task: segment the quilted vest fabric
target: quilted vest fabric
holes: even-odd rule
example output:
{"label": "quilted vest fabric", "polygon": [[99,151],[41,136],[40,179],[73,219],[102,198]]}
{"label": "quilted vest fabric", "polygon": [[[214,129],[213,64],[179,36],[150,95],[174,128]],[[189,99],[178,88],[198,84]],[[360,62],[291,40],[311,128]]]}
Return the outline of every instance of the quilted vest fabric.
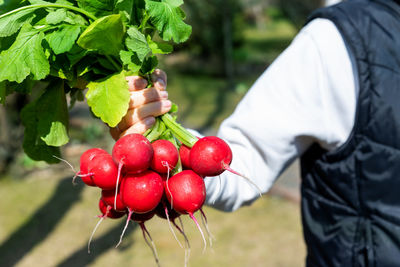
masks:
{"label": "quilted vest fabric", "polygon": [[315,18],[327,18],[334,22],[342,35],[355,60],[360,90],[356,111],[355,125],[347,142],[336,150],[327,152],[315,144],[301,157],[302,177],[302,216],[304,236],[307,246],[306,266],[339,266],[343,267],[358,266],[376,266],[381,267],[400,266],[400,6],[398,2],[390,0],[349,0],[337,5],[321,9],[312,14],[309,21]]}

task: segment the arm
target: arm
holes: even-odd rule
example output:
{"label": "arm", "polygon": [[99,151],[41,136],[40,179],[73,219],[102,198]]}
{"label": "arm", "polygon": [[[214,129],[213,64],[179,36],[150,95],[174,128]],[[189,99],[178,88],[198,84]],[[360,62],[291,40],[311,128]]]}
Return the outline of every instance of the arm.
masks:
{"label": "arm", "polygon": [[[263,192],[267,192],[277,178],[296,158],[301,156],[315,141],[328,150],[334,149],[345,142],[351,131],[354,119],[356,93],[351,63],[346,48],[340,35],[335,26],[329,21],[319,19],[308,24],[299,34],[292,43],[260,77],[237,107],[234,113],[222,123],[218,135],[229,143],[233,152],[232,168],[250,178],[261,188]],[[206,177],[207,195],[207,204],[226,211],[232,211],[244,205],[250,205],[258,196],[258,192],[243,179],[225,171],[221,176],[221,186],[217,177]]]}

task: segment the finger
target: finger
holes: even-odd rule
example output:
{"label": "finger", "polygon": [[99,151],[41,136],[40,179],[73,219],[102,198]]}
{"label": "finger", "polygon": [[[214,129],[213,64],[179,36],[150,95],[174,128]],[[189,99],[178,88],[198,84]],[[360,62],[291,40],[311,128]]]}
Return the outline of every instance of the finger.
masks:
{"label": "finger", "polygon": [[126,79],[128,81],[129,91],[134,91],[141,90],[147,87],[148,83],[147,83],[146,79],[143,78],[139,76],[127,76]]}
{"label": "finger", "polygon": [[169,111],[171,107],[171,101],[167,100],[160,100],[162,101],[157,101],[145,104],[139,108],[131,109],[129,110],[122,120],[118,125],[118,126],[121,131],[125,131],[128,128],[132,126],[136,123],[142,120],[147,117],[151,116],[156,117],[165,113]]}
{"label": "finger", "polygon": [[155,82],[159,79],[161,79],[166,85],[167,83],[167,76],[165,72],[163,70],[159,69],[155,69],[151,76],[151,78],[154,84],[154,82]]}
{"label": "finger", "polygon": [[155,118],[153,117],[148,117],[136,123],[132,126],[127,129],[120,134],[120,138],[126,135],[134,133],[143,134],[154,125],[155,121]]}
{"label": "finger", "polygon": [[153,81],[153,85],[157,90],[161,91],[165,91],[166,89],[166,83],[161,79],[157,79],[154,83]]}
{"label": "finger", "polygon": [[153,87],[149,88],[148,88],[138,91],[134,91],[130,93],[130,98],[129,109],[136,108],[137,108],[145,104],[159,100],[167,99],[168,97],[168,92],[166,91],[160,91]]}
{"label": "finger", "polygon": [[157,69],[152,73],[151,77],[153,84],[155,88],[161,91],[166,90],[167,84],[167,76],[165,72],[159,69]]}
{"label": "finger", "polygon": [[119,131],[118,127],[112,127],[114,128],[110,128],[109,130],[112,137],[115,141],[117,141],[120,135],[120,129]]}

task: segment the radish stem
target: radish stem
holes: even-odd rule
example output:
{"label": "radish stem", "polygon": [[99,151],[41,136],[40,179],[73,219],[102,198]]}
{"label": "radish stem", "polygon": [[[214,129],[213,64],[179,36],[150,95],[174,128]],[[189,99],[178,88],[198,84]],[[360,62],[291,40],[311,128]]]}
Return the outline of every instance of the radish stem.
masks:
{"label": "radish stem", "polygon": [[116,208],[117,196],[118,192],[118,188],[120,176],[124,162],[123,164],[123,160],[121,160],[118,165],[118,172],[115,190],[114,203],[114,209],[117,210]]}

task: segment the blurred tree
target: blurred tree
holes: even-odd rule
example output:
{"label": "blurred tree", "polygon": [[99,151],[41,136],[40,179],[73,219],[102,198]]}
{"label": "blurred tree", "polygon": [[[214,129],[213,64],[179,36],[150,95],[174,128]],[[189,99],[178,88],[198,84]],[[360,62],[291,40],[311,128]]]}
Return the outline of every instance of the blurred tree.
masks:
{"label": "blurred tree", "polygon": [[[218,67],[213,70],[219,75],[223,75],[227,77],[229,81],[233,81],[233,47],[239,45],[242,40],[242,34],[241,27],[244,25],[241,22],[241,16],[243,16],[242,7],[240,0],[185,0],[185,9],[187,13],[188,22],[193,28],[192,35],[187,46],[195,56],[207,61],[216,63]],[[202,67],[207,67],[206,65]]]}

